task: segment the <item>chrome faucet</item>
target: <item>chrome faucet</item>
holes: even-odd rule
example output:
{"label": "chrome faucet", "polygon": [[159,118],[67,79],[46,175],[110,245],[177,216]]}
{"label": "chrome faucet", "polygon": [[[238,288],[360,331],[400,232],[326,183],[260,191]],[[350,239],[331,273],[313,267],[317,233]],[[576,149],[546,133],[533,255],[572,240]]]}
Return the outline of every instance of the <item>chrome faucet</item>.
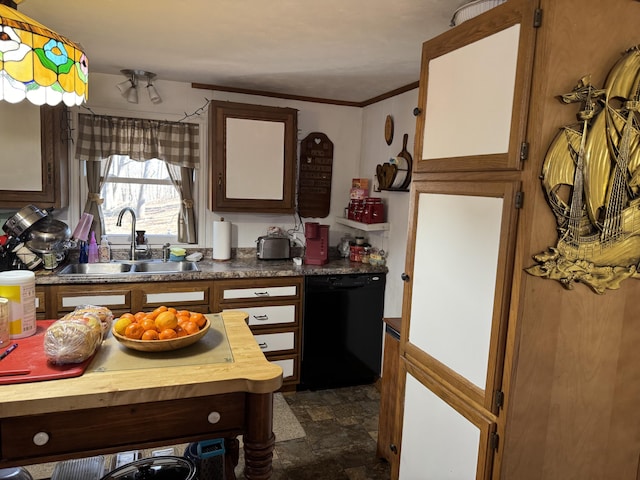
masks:
{"label": "chrome faucet", "polygon": [[135,213],[133,209],[129,207],[124,207],[119,213],[117,220],[116,226],[121,226],[124,213],[128,211],[131,215],[132,219],[131,226],[131,235],[130,256],[130,260],[134,261],[136,256],[136,247],[135,243],[136,233],[136,217]]}

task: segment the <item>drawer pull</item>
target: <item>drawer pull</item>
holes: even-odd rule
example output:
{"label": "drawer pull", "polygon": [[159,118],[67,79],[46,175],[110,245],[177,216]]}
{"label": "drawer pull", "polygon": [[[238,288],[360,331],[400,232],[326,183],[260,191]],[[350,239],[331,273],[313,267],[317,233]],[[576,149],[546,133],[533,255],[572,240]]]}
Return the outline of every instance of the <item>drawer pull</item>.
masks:
{"label": "drawer pull", "polygon": [[263,343],[259,343],[260,348],[263,350],[268,348],[268,344],[265,342],[261,342]]}
{"label": "drawer pull", "polygon": [[265,321],[269,320],[269,316],[265,314],[263,315],[253,315],[253,319],[254,318],[259,321]]}
{"label": "drawer pull", "polygon": [[261,297],[266,297],[270,296],[268,291],[264,291],[266,292],[254,292],[256,296]]}
{"label": "drawer pull", "polygon": [[38,446],[43,446],[47,444],[50,438],[48,433],[44,432],[40,432],[36,433],[33,438],[33,443]]}
{"label": "drawer pull", "polygon": [[215,424],[219,422],[221,418],[221,416],[219,412],[215,411],[211,412],[210,412],[207,418],[207,419],[210,424]]}

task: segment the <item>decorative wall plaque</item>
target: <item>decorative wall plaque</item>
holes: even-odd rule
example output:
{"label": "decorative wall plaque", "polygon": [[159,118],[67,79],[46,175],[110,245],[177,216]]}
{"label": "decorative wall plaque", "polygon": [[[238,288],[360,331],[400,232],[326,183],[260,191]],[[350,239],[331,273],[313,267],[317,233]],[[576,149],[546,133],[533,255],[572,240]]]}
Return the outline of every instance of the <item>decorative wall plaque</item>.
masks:
{"label": "decorative wall plaque", "polygon": [[323,218],[328,216],[330,210],[333,152],[333,144],[325,134],[318,132],[313,132],[300,142],[300,162],[298,196],[298,211],[301,217],[308,217]]}
{"label": "decorative wall plaque", "polygon": [[534,256],[538,264],[524,270],[530,274],[559,281],[565,288],[572,289],[575,281],[586,284],[595,292],[601,294],[608,289],[617,289],[626,278],[640,278],[638,267],[640,255],[640,51],[637,45],[629,49],[611,70],[602,89],[592,86],[589,76],[582,78],[571,92],[560,96],[560,100],[567,104],[579,103],[581,108],[577,116],[580,123],[564,126],[552,142],[546,155],[542,171],[542,184],[549,204],[556,218],[558,237],[557,245]]}

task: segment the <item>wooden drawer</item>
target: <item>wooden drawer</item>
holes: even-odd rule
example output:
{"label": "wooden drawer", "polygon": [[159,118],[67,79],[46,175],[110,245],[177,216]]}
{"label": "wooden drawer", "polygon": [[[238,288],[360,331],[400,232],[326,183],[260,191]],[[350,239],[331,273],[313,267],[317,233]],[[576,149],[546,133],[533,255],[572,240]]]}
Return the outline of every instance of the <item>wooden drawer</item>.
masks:
{"label": "wooden drawer", "polygon": [[246,397],[241,392],[207,397],[201,397],[87,410],[80,410],[52,415],[41,415],[3,419],[0,424],[2,459],[8,460],[69,453],[144,443],[150,439],[168,441],[210,434],[218,436],[221,430],[241,430],[243,423]]}
{"label": "wooden drawer", "polygon": [[142,307],[145,311],[161,306],[185,307],[189,310],[191,306],[202,305],[209,305],[210,299],[210,282],[184,282],[182,283],[168,283],[151,284],[142,293]]}
{"label": "wooden drawer", "polygon": [[[296,305],[276,305],[274,306],[244,307],[236,309],[248,313],[248,323],[250,327],[263,326],[272,326],[277,325],[296,324],[298,316],[296,310]],[[226,308],[223,312],[228,310]]]}
{"label": "wooden drawer", "polygon": [[227,308],[237,308],[236,305],[249,306],[253,304],[260,305],[293,303],[302,299],[302,277],[287,277],[279,278],[275,278],[265,278],[234,280],[223,280],[214,282],[215,301],[215,305],[218,309]]}
{"label": "wooden drawer", "polygon": [[74,310],[78,305],[97,305],[106,307],[112,310],[127,311],[131,309],[131,289],[127,287],[119,288],[109,288],[89,286],[84,285],[79,287],[61,287],[57,290],[56,307],[57,312],[66,312]]}
{"label": "wooden drawer", "polygon": [[269,361],[278,365],[283,369],[283,382],[289,383],[293,382],[297,383],[299,379],[299,366],[298,355],[288,357],[285,356],[281,357],[269,358]]}
{"label": "wooden drawer", "polygon": [[261,349],[263,353],[286,351],[294,351],[296,347],[296,336],[294,332],[284,332],[280,333],[258,334],[254,335],[254,337]]}

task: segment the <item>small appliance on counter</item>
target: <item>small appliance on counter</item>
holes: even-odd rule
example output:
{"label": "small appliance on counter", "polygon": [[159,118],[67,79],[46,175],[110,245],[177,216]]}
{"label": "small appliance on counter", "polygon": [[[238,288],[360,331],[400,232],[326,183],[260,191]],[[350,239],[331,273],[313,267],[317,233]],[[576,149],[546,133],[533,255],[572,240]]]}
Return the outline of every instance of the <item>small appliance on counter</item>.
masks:
{"label": "small appliance on counter", "polygon": [[329,225],[322,225],[316,222],[307,222],[305,225],[305,232],[306,246],[304,260],[304,264],[315,265],[323,265],[328,263],[328,257],[329,247],[328,243],[329,239]]}
{"label": "small appliance on counter", "polygon": [[287,236],[273,235],[265,235],[267,236],[262,236],[257,239],[257,258],[263,260],[289,259],[291,254],[290,240]]}

